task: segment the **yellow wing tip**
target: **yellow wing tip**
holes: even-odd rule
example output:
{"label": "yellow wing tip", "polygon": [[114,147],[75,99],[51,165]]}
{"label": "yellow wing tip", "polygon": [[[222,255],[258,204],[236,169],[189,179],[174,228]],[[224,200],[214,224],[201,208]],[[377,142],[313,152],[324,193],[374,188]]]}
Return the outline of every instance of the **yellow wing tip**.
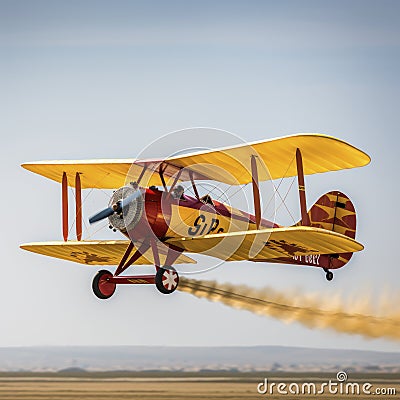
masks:
{"label": "yellow wing tip", "polygon": [[270,140],[276,140],[302,136],[307,137],[313,136],[314,137],[318,137],[322,139],[330,139],[352,148],[358,153],[357,156],[361,159],[357,167],[362,167],[368,165],[371,161],[371,157],[367,153],[346,141],[331,135],[320,133],[296,133],[294,134],[275,138]]}
{"label": "yellow wing tip", "polygon": [[311,135],[320,136],[320,137],[332,139],[336,141],[351,147],[352,148],[357,152],[359,157],[363,159],[364,163],[359,165],[359,167],[362,167],[368,165],[371,161],[371,157],[365,152],[357,147],[346,141],[338,138],[337,137],[325,134],[321,134],[317,133],[318,134],[308,134]]}
{"label": "yellow wing tip", "polygon": [[20,166],[25,169],[28,170],[32,170],[30,169],[32,164],[33,163],[24,162],[26,163],[22,163]]}
{"label": "yellow wing tip", "polygon": [[33,248],[44,245],[49,243],[51,242],[31,242],[29,243],[24,243],[19,245],[20,249],[27,250],[31,250],[29,249]]}
{"label": "yellow wing tip", "polygon": [[366,153],[360,150],[364,155],[366,159],[366,161],[364,165],[362,166],[364,166],[368,165],[371,161],[372,160],[370,156]]}

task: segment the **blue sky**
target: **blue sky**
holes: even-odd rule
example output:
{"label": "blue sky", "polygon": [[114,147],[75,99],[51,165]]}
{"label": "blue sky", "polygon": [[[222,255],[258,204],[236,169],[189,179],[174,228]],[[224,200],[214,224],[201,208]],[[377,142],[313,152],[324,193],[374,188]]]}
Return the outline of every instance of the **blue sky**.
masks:
{"label": "blue sky", "polygon": [[[91,292],[91,280],[97,270],[22,252],[17,246],[23,242],[61,239],[59,185],[20,169],[21,162],[45,159],[116,158],[135,157],[150,143],[169,132],[195,126],[206,126],[227,130],[248,141],[258,140],[300,132],[322,132],[346,140],[370,154],[373,162],[366,168],[308,177],[307,184],[309,205],[328,190],[339,189],[353,198],[359,217],[358,239],[365,244],[367,250],[354,256],[350,264],[337,273],[334,282],[326,283],[322,273],[313,269],[243,263],[230,264],[200,278],[258,286],[270,285],[287,293],[295,288],[322,296],[337,296],[350,303],[369,300],[376,303],[382,297],[398,299],[399,290],[397,250],[398,227],[398,168],[400,4],[395,1],[290,1],[150,2],[118,1],[0,1],[0,110],[1,147],[3,228],[0,233],[3,260],[2,271],[7,278],[0,295],[4,325],[0,333],[0,345],[73,344],[248,345],[269,344],[390,350],[400,350],[397,343],[313,330],[213,304],[178,293],[167,300],[148,287],[122,287],[111,302],[99,302]],[[214,147],[200,136],[189,139],[193,146]],[[87,203],[88,213],[99,208],[100,196]],[[289,203],[298,215],[297,198]]]}

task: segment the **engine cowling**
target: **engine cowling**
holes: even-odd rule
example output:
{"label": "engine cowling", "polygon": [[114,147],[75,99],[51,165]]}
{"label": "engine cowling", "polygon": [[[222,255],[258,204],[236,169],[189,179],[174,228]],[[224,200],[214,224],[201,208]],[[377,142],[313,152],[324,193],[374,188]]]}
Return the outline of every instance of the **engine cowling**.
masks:
{"label": "engine cowling", "polygon": [[131,186],[124,186],[115,191],[109,202],[110,207],[122,200],[127,198],[133,194],[137,190],[141,190],[142,194],[127,205],[121,214],[115,213],[108,217],[110,225],[114,228],[119,230],[126,235],[132,240],[137,241],[154,234],[158,238],[162,238],[168,229],[168,222],[170,218],[171,209],[170,202],[166,198],[166,193],[155,188],[141,189],[136,189]]}
{"label": "engine cowling", "polygon": [[[119,230],[122,232],[132,231],[139,222],[143,214],[144,208],[144,201],[143,196],[139,196],[124,207],[123,212],[120,214],[115,213],[108,217],[110,225],[114,228]],[[135,191],[140,189],[135,189],[131,186],[123,186],[114,192],[110,200],[109,205],[111,207],[116,204],[123,199],[125,199],[134,193]]]}

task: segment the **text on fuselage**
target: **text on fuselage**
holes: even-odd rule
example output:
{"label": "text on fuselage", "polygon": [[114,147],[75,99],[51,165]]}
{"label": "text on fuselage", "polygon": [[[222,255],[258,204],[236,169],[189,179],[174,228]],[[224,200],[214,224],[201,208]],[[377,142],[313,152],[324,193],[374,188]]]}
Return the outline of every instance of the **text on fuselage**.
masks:
{"label": "text on fuselage", "polygon": [[196,219],[192,227],[189,227],[188,231],[188,235],[193,236],[199,236],[206,235],[212,233],[220,233],[224,231],[222,227],[218,229],[219,225],[220,222],[218,218],[211,218],[211,221],[207,222],[206,221],[206,216],[202,214],[200,214]]}
{"label": "text on fuselage", "polygon": [[316,255],[311,255],[297,256],[293,256],[293,260],[296,261],[303,262],[309,264],[315,265],[319,265],[319,261],[320,255],[318,254]]}

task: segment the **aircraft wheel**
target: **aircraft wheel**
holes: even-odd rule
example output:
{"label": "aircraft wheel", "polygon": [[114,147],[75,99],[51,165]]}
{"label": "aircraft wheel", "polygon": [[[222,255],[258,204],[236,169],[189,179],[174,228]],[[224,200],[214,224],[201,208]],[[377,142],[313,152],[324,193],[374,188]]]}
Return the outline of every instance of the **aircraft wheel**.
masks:
{"label": "aircraft wheel", "polygon": [[92,288],[94,293],[98,298],[103,299],[107,299],[111,297],[114,293],[116,288],[116,284],[108,281],[113,276],[112,273],[106,270],[100,270],[95,276],[92,283]]}
{"label": "aircraft wheel", "polygon": [[155,276],[155,283],[157,288],[161,293],[165,294],[169,294],[175,291],[178,286],[179,282],[179,277],[177,271],[173,267],[169,266],[170,267],[159,268]]}
{"label": "aircraft wheel", "polygon": [[332,281],[334,276],[332,272],[330,271],[326,271],[326,278],[328,281]]}

